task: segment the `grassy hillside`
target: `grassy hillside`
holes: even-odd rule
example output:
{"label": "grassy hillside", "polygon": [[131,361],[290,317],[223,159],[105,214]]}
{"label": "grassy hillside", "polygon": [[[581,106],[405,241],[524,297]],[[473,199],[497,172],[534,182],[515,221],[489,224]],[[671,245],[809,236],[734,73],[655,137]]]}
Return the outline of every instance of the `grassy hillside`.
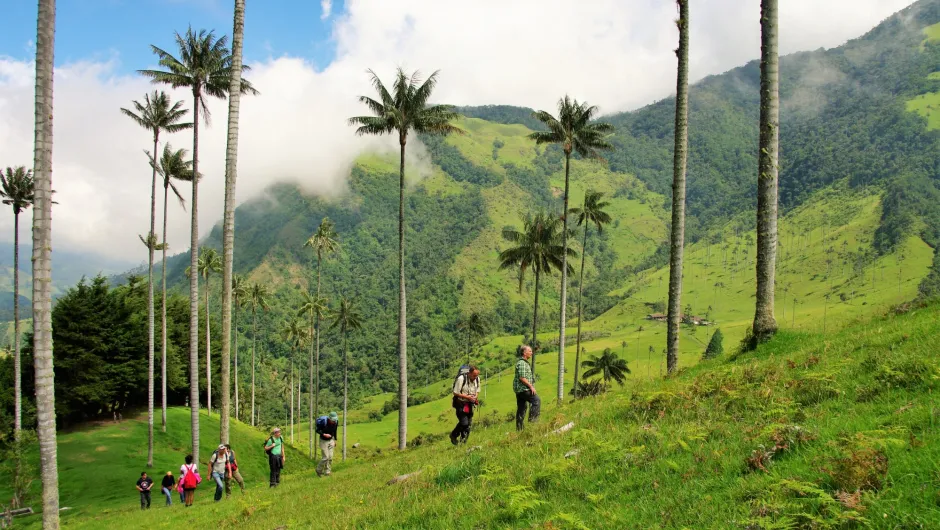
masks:
{"label": "grassy hillside", "polygon": [[[120,422],[105,421],[87,425],[80,430],[60,432],[57,437],[60,506],[71,508],[62,514],[64,526],[89,517],[118,513],[139,513],[139,496],[133,487],[141,472],[147,471],[156,483],[153,493],[153,509],[163,506],[163,498],[159,491],[159,482],[168,470],[177,477],[191,446],[189,409],[172,408],[167,411],[168,425],[166,433],[161,432],[158,409],[154,437],[154,467],[148,470],[143,466],[147,453],[147,428],[146,415],[125,419]],[[230,442],[237,455],[240,470],[249,490],[268,488],[268,466],[262,447],[266,434],[234,420],[231,425]],[[200,472],[204,480],[197,493],[197,500],[204,504],[210,502],[215,489],[206,472],[208,458],[218,445],[219,415],[208,416],[201,416]],[[290,450],[284,478],[304,474],[314,467],[299,451]],[[4,469],[0,474],[0,498],[9,499],[11,494],[8,470]],[[32,489],[33,507],[37,506],[41,483],[36,479]],[[38,446],[30,451],[32,463],[38,474]],[[39,523],[38,517],[32,523]]]}
{"label": "grassy hillside", "polygon": [[[470,444],[480,447],[468,454],[467,447],[453,448],[445,442],[336,465],[332,479],[318,479],[308,471],[290,476],[275,494],[261,487],[219,505],[207,501],[203,493],[192,510],[157,508],[141,515],[130,493],[123,508],[110,503],[88,508],[89,517],[68,517],[68,525],[77,528],[175,527],[212,525],[219,528],[252,527],[469,528],[497,527],[590,528],[936,528],[940,523],[940,414],[934,398],[940,376],[940,355],[932,344],[940,317],[940,306],[860,320],[838,332],[785,331],[753,353],[704,362],[667,381],[629,382],[629,392],[616,392],[547,411],[541,424],[517,435],[509,422],[474,430]],[[401,484],[385,485],[394,476],[421,471]],[[569,431],[553,435],[551,431],[573,421]]]}

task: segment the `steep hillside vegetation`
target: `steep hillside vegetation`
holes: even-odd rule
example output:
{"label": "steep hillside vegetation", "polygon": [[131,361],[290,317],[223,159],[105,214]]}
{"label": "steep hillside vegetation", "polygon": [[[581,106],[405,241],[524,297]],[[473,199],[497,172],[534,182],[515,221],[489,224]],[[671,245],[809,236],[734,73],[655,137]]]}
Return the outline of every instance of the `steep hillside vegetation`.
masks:
{"label": "steep hillside vegetation", "polygon": [[[783,234],[777,312],[784,326],[828,325],[904,299],[940,288],[940,267],[927,268],[940,238],[940,198],[936,168],[940,131],[929,129],[930,103],[919,103],[937,90],[940,53],[935,26],[940,20],[940,0],[922,0],[860,38],[835,49],[796,54],[783,59],[782,174]],[[525,137],[536,125],[528,109],[498,106],[460,109],[467,117],[458,123],[467,135],[422,139],[430,156],[431,168],[409,168],[413,180],[406,205],[407,280],[409,288],[410,380],[425,385],[449,376],[453,363],[464,357],[466,337],[455,329],[460,318],[476,310],[488,320],[488,344],[475,347],[475,359],[487,361],[495,372],[508,362],[505,353],[531,333],[533,287],[530,277],[519,293],[514,272],[497,272],[496,255],[507,246],[499,235],[505,226],[518,226],[524,213],[542,209],[559,213],[563,163],[559,149],[537,147]],[[304,371],[308,352],[292,351],[280,334],[314,279],[314,256],[302,246],[325,215],[336,221],[343,252],[323,265],[323,287],[328,298],[353,297],[363,313],[364,329],[351,335],[353,401],[396,389],[396,271],[397,157],[369,153],[359,158],[351,173],[346,196],[330,201],[304,195],[291,185],[280,185],[238,209],[235,272],[272,288],[271,310],[258,312],[257,335],[248,309],[239,310],[240,388],[248,388],[247,347],[256,337],[263,421],[285,422],[289,410],[283,402],[291,360]],[[585,285],[585,327],[592,335],[585,347],[591,353],[611,346],[656,374],[662,342],[657,324],[643,320],[663,302],[671,155],[672,99],[636,111],[607,117],[617,128],[606,162],[573,160],[571,204],[578,205],[588,187],[605,191],[614,221],[603,234],[589,238]],[[692,312],[718,322],[732,340],[738,339],[752,312],[751,257],[758,89],[756,63],[701,81],[692,90],[689,220],[690,246],[684,303]],[[341,386],[338,334],[328,331],[323,336],[325,405],[336,407]],[[540,336],[548,350],[558,318],[557,278],[550,278],[540,294]],[[712,328],[687,328],[686,359],[696,359]],[[181,283],[188,256],[174,258],[171,277]],[[212,308],[219,308],[219,279],[211,282]],[[218,227],[205,244],[219,247]],[[209,318],[215,334],[220,328],[216,312]],[[575,308],[577,288],[571,288],[569,306]]]}
{"label": "steep hillside vegetation", "polygon": [[[863,319],[839,332],[819,333],[785,331],[753,353],[707,361],[666,381],[628,383],[629,391],[588,398],[544,414],[542,423],[517,434],[508,422],[474,430],[469,447],[452,448],[446,441],[424,445],[402,453],[366,457],[335,465],[331,479],[319,479],[309,471],[292,475],[273,493],[261,487],[219,504],[207,501],[208,487],[192,509],[155,509],[141,514],[133,494],[96,507],[93,515],[68,521],[77,528],[175,527],[188,526],[287,528],[312,526],[379,528],[656,528],[751,529],[936,528],[940,523],[940,442],[935,394],[940,376],[940,357],[933,345],[940,307],[930,306],[902,314]],[[418,472],[402,482],[386,485],[395,476]]]}

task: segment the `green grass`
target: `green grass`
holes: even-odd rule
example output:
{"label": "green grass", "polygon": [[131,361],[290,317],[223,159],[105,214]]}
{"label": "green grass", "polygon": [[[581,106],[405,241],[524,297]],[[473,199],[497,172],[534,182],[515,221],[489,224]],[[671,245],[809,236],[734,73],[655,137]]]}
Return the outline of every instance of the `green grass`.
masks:
{"label": "green grass", "polygon": [[928,119],[928,130],[936,130],[940,129],[940,92],[934,92],[921,95],[907,101],[906,107],[909,112],[915,112]]}
{"label": "green grass", "polygon": [[[160,411],[156,410],[154,441],[154,468],[147,470],[145,466],[147,451],[147,430],[146,415],[117,422],[105,421],[83,426],[80,430],[58,432],[58,465],[60,492],[60,506],[73,508],[63,513],[63,522],[68,523],[91,516],[139,511],[139,498],[134,486],[142,471],[147,471],[158,484],[168,470],[177,476],[191,445],[189,409],[171,408],[167,410],[168,426],[166,434],[160,431]],[[239,467],[249,489],[267,488],[268,470],[261,447],[267,434],[232,419],[230,442],[238,458]],[[215,490],[206,473],[206,462],[218,444],[219,415],[207,417],[204,413],[200,420],[201,435],[199,468],[204,480],[197,493],[197,502],[208,504]],[[312,465],[299,451],[289,450],[285,478],[312,470]],[[9,499],[11,495],[9,476],[0,473],[0,498]],[[153,493],[154,508],[163,507],[163,498],[156,486]],[[40,483],[37,479],[33,485],[34,509],[38,504]],[[38,446],[30,451],[38,473]]]}
{"label": "green grass", "polygon": [[[221,504],[208,502],[203,493],[192,510],[159,508],[140,514],[133,491],[84,507],[81,515],[66,516],[67,526],[76,528],[181,527],[258,528],[327,526],[341,528],[853,528],[938,528],[940,521],[940,411],[935,395],[940,379],[940,353],[933,343],[940,320],[940,306],[931,306],[904,314],[858,319],[842,330],[825,333],[785,330],[755,352],[703,362],[666,381],[629,381],[630,392],[617,392],[546,410],[542,422],[517,435],[509,422],[474,430],[470,443],[482,447],[468,455],[465,447],[454,448],[445,442],[335,464],[332,479],[318,479],[308,471],[292,474],[275,493],[261,487]],[[65,443],[60,454],[60,466],[80,465],[90,479],[96,465],[76,464]],[[422,471],[404,484],[384,485],[394,475]],[[571,420],[576,426],[565,434],[548,433]],[[493,396],[494,406],[506,405],[502,396]],[[242,448],[242,461],[254,455]]]}

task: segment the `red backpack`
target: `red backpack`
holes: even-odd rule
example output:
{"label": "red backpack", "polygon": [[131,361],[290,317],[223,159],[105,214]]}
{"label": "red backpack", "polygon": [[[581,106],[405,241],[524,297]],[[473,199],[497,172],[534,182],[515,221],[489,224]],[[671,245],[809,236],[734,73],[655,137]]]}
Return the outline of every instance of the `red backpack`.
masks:
{"label": "red backpack", "polygon": [[182,481],[184,489],[195,489],[199,482],[199,478],[195,470],[195,464],[185,467],[184,475]]}

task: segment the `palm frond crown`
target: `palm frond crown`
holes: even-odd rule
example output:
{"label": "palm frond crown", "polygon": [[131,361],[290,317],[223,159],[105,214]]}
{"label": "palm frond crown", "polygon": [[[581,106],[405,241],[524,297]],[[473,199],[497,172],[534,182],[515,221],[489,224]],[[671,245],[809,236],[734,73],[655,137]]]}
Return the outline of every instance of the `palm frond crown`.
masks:
{"label": "palm frond crown", "polygon": [[558,101],[558,118],[546,111],[537,111],[532,115],[546,126],[548,130],[534,132],[528,136],[539,145],[548,143],[561,145],[565,153],[569,155],[574,152],[585,158],[600,158],[598,150],[611,149],[612,145],[607,140],[607,135],[613,131],[613,126],[607,123],[592,121],[598,113],[598,107],[589,105],[585,102],[579,102],[567,95]]}

